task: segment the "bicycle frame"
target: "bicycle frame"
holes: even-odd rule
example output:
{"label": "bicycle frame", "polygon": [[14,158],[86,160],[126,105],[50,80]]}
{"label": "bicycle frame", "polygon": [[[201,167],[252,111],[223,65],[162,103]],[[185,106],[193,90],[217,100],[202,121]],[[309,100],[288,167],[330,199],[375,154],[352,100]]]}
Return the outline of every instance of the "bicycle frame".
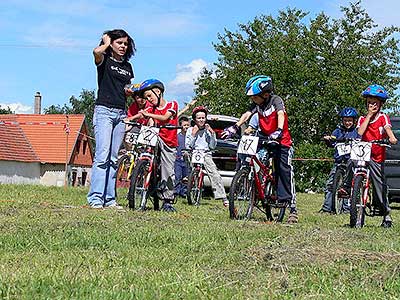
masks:
{"label": "bicycle frame", "polygon": [[128,193],[129,207],[134,209],[135,205],[135,197],[140,203],[140,209],[145,210],[147,201],[150,195],[153,199],[154,209],[159,210],[159,199],[157,193],[157,186],[159,181],[160,171],[159,164],[160,157],[159,153],[160,149],[159,143],[160,141],[158,128],[176,129],[180,128],[179,126],[169,125],[163,125],[163,126],[151,128],[147,126],[142,128],[138,137],[138,143],[143,145],[144,148],[136,162],[137,168],[135,167],[131,181],[131,185]]}
{"label": "bicycle frame", "polygon": [[[273,171],[271,167],[273,163],[272,161],[272,157],[269,157],[268,160],[269,164],[267,165],[263,164],[257,156],[258,155],[252,155],[251,157],[249,166],[251,167],[252,173],[254,177],[255,184],[256,188],[256,197],[258,194],[258,200],[261,200],[263,204],[266,199],[265,190],[265,186],[266,182],[272,182],[274,186],[275,184],[275,179],[273,175]],[[262,178],[259,177],[261,176],[254,176],[256,174],[260,174],[260,170],[261,172]]]}

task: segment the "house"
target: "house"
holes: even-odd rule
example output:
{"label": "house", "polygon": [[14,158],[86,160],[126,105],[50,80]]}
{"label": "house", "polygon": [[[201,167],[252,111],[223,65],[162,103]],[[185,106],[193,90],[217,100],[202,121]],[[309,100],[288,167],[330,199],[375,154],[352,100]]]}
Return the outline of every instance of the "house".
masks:
{"label": "house", "polygon": [[[18,114],[0,115],[0,183],[11,183],[20,184],[24,183],[39,184],[50,186],[63,186],[66,179],[69,185],[87,185],[93,160],[93,152],[84,115],[80,114],[69,115],[53,114],[42,114]],[[65,175],[67,169],[67,178]]]}

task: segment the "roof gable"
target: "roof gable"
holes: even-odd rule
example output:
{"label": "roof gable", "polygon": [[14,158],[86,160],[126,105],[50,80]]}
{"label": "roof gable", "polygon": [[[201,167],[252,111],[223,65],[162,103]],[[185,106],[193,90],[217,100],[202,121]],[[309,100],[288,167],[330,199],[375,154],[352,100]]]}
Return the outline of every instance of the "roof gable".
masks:
{"label": "roof gable", "polygon": [[0,124],[0,160],[22,161],[25,162],[40,162],[39,158],[33,150],[30,144],[26,138],[21,128],[16,124]]}

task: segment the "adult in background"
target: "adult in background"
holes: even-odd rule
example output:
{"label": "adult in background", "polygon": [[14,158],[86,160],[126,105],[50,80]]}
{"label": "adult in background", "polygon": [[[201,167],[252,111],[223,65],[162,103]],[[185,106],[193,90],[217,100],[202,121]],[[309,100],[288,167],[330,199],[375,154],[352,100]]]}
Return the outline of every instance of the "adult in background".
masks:
{"label": "adult in background", "polygon": [[132,67],[129,60],[136,50],[133,39],[123,29],[116,29],[104,32],[102,39],[98,47],[93,50],[94,58],[97,69],[98,85],[98,94],[95,106],[93,120],[94,131],[96,143],[96,148],[91,177],[91,186],[87,198],[89,204],[92,208],[115,207],[119,207],[115,200],[115,180],[117,165],[118,152],[124,135],[125,125],[122,120],[126,117],[126,92],[124,88],[131,80],[134,76]]}

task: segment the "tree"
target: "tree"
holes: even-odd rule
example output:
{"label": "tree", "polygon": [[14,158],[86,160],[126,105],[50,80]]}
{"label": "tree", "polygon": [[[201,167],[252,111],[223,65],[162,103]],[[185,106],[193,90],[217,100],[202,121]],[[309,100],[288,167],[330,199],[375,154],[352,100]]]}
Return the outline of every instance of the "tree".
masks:
{"label": "tree", "polygon": [[[392,95],[399,83],[399,55],[398,40],[392,35],[400,30],[396,27],[387,27],[380,29],[362,8],[359,1],[346,7],[342,7],[343,17],[338,19],[332,19],[322,13],[307,23],[305,18],[308,14],[300,10],[294,9],[279,12],[277,17],[261,15],[247,24],[239,24],[239,32],[226,31],[218,35],[219,43],[213,45],[219,54],[218,60],[214,65],[214,70],[204,70],[197,83],[196,99],[212,108],[212,112],[239,116],[248,108],[249,100],[244,94],[244,86],[249,78],[258,74],[270,75],[273,79],[276,93],[284,99],[289,118],[289,122],[294,140],[298,143],[317,143],[323,134],[332,131],[338,121],[337,114],[344,106],[354,106],[361,112],[365,106],[360,96],[361,91],[371,83],[375,82],[384,85]],[[399,98],[394,97],[388,103],[388,107],[394,106]]]}
{"label": "tree", "polygon": [[[400,83],[400,65],[398,39],[393,35],[400,31],[397,27],[378,28],[377,24],[371,19],[358,1],[342,8],[343,17],[334,20],[323,13],[307,21],[308,14],[298,9],[289,9],[279,12],[277,17],[261,15],[246,24],[240,24],[237,33],[225,30],[223,34],[218,34],[218,42],[213,46],[219,55],[213,69],[205,69],[196,83],[195,97],[203,104],[207,105],[213,113],[217,113],[238,116],[245,112],[251,101],[245,95],[245,84],[250,77],[260,74],[271,75],[275,88],[275,93],[283,97],[289,118],[289,124],[295,145],[297,157],[328,157],[329,153],[319,141],[324,134],[332,132],[339,120],[337,113],[344,107],[353,106],[361,113],[365,113],[365,102],[359,94],[371,83],[378,83],[386,87],[392,97],[386,107],[399,111],[398,96],[394,96],[394,91]],[[320,162],[296,163],[296,185],[302,190],[323,185],[325,173],[329,171],[329,165]]]}
{"label": "tree", "polygon": [[44,114],[84,114],[88,127],[89,135],[93,136],[92,126],[93,127],[92,122],[96,98],[95,97],[95,90],[89,90],[83,89],[78,98],[72,95],[69,100],[71,106],[64,104],[64,106],[56,105],[52,105],[44,110]]}
{"label": "tree", "polygon": [[0,106],[0,114],[13,114],[13,113],[10,108],[8,105],[7,109],[1,108],[1,104]]}

